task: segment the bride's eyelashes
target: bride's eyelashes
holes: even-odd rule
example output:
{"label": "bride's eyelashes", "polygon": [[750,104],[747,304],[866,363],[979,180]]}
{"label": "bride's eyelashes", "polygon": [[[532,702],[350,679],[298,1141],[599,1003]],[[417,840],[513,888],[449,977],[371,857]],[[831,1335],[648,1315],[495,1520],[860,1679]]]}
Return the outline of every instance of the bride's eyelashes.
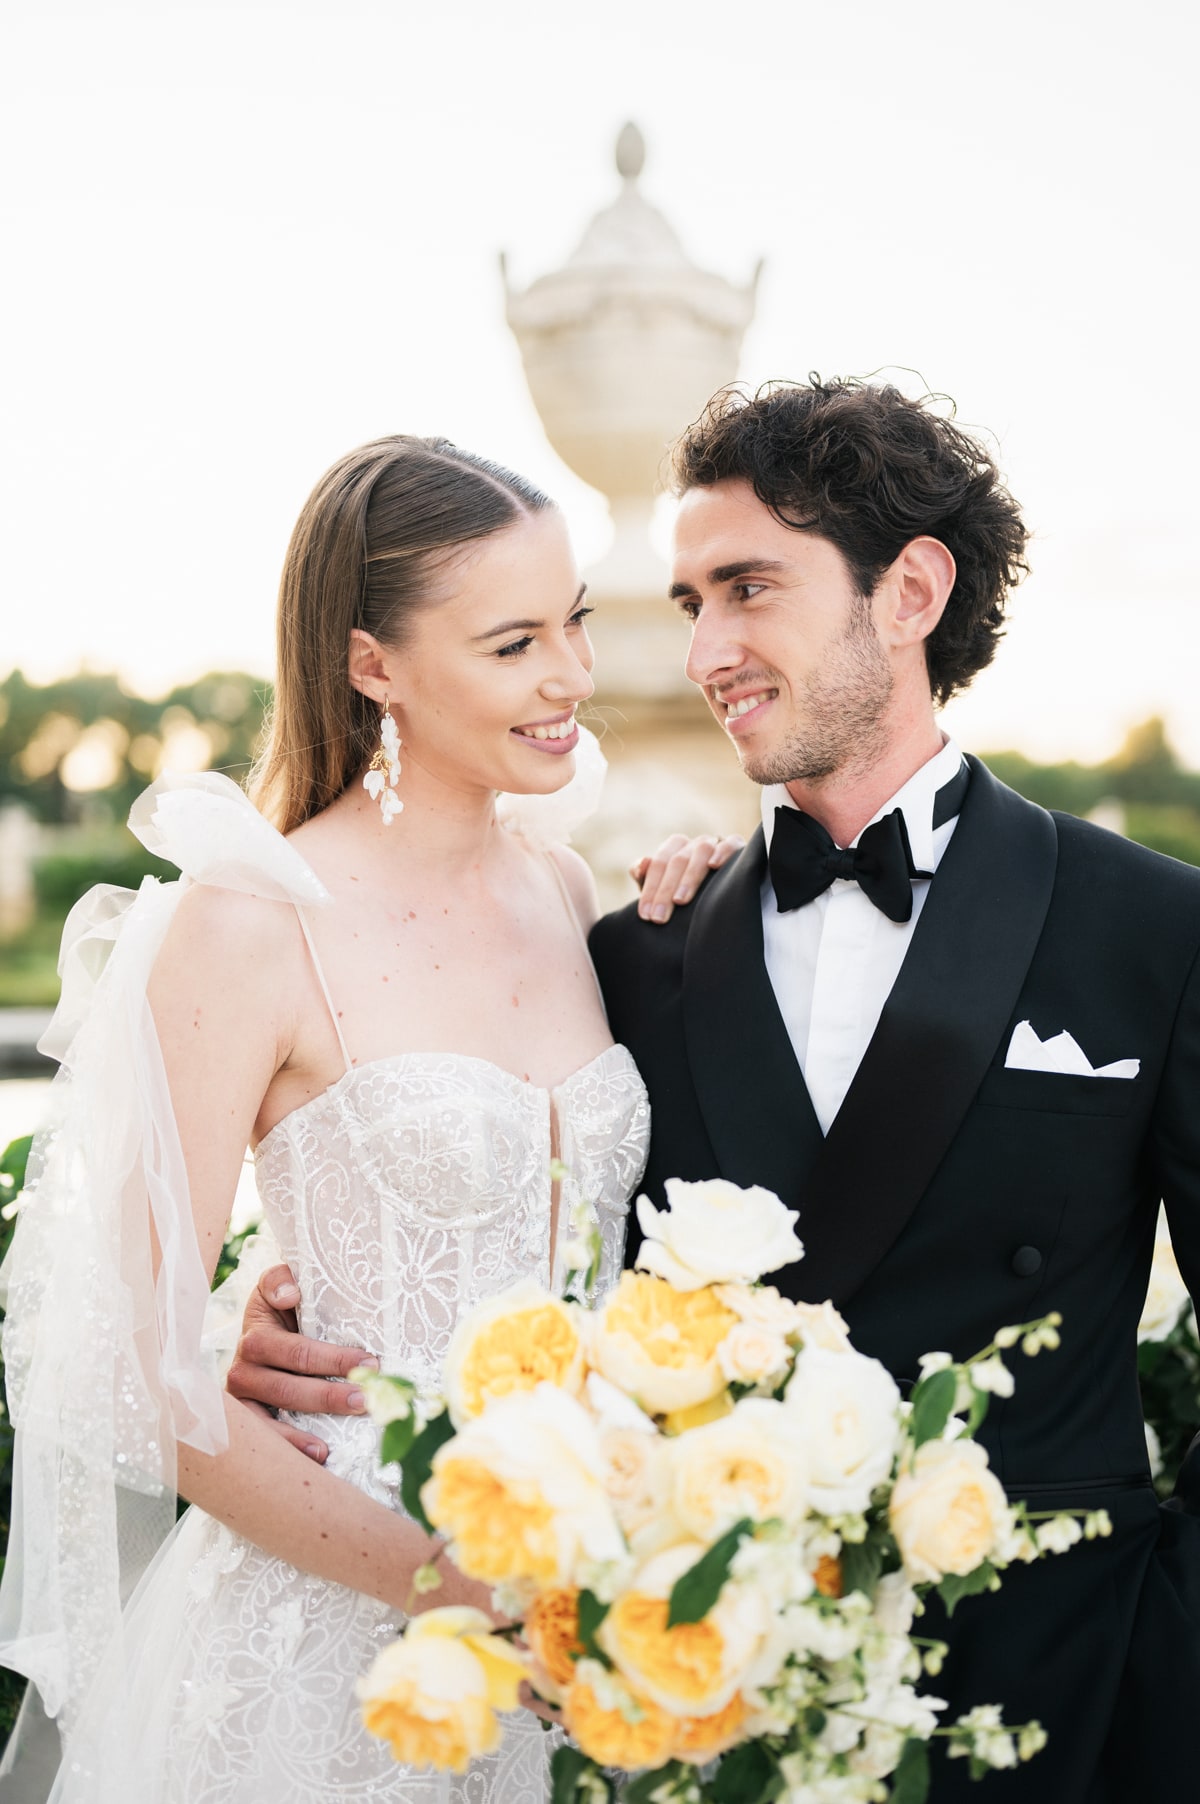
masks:
{"label": "bride's eyelashes", "polygon": [[[534,642],[533,635],[527,635],[498,649],[495,655],[499,658],[514,658],[523,655]],[[582,606],[572,614],[567,623],[568,629],[581,627],[587,616],[594,612],[593,606]]]}

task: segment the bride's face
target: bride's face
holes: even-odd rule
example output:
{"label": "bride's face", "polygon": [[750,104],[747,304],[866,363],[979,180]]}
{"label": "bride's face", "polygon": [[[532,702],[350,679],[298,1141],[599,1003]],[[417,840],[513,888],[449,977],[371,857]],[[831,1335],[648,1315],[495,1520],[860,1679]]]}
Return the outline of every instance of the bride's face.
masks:
{"label": "bride's face", "polygon": [[479,542],[454,560],[446,574],[447,598],[415,611],[402,647],[388,659],[396,673],[389,693],[403,744],[403,767],[416,766],[459,789],[483,788],[514,793],[550,793],[564,786],[574,773],[575,707],[592,694],[593,651],[584,625],[589,610],[563,518],[557,509],[549,508]]}

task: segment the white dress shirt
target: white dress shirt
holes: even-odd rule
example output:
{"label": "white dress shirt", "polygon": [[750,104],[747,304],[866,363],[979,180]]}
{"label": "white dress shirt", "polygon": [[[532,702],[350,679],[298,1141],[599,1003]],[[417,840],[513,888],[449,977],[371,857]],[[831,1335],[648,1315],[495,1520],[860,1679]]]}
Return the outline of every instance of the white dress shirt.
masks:
{"label": "white dress shirt", "polygon": [[[913,882],[913,911],[909,922],[895,923],[873,904],[854,880],[835,879],[828,890],[796,910],[779,913],[769,873],[761,888],[766,969],[823,1133],[827,1133],[848,1091],[898,975],[929,890],[928,879]],[[902,811],[916,869],[935,872],[953,835],[957,817],[933,829],[934,800],[937,792],[955,777],[964,759],[950,740],[872,817],[875,822],[898,807]],[[777,806],[796,806],[783,785],[764,789],[762,811],[767,847],[771,844]]]}

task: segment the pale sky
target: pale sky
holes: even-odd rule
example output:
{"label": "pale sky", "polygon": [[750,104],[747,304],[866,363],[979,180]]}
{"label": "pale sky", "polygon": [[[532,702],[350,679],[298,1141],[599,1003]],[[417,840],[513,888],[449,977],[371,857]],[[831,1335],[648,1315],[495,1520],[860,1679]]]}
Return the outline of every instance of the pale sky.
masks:
{"label": "pale sky", "polygon": [[1184,0],[1005,0],[742,0],[717,6],[704,0],[425,0],[25,0],[0,25],[0,142],[5,250],[0,666],[43,681],[88,660],[152,692],[216,666],[270,671],[273,597],[290,525],[315,478],[345,449],[385,431],[441,432],[527,472],[565,503],[585,563],[605,549],[606,509],[549,450],[504,322],[496,253],[505,246],[519,286],[560,262],[616,187],[611,145],[626,116],[641,122],[650,150],[643,185],[699,262],[742,282],[761,254],[768,259],[741,373],[746,379],[906,369],[955,397],[962,422],[989,427],[1037,535],[1007,646],[948,722],[970,747],[1019,746],[1037,756],[1105,757],[1130,723],[1162,710],[1189,761],[1200,766],[1200,561],[1193,504],[1197,403],[1195,8]]}

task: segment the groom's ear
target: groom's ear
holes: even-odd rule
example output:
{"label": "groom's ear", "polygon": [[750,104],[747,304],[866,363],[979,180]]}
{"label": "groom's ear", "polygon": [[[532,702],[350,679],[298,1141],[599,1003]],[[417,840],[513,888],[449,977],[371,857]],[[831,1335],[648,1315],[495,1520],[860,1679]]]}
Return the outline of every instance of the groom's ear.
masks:
{"label": "groom's ear", "polygon": [[348,658],[348,678],[351,686],[382,707],[386,695],[394,703],[399,701],[400,675],[398,655],[362,629],[355,628],[351,631]]}
{"label": "groom's ear", "polygon": [[876,626],[885,644],[897,650],[922,645],[939,623],[953,588],[957,572],[953,555],[941,541],[928,535],[909,541],[883,576],[873,599]]}

